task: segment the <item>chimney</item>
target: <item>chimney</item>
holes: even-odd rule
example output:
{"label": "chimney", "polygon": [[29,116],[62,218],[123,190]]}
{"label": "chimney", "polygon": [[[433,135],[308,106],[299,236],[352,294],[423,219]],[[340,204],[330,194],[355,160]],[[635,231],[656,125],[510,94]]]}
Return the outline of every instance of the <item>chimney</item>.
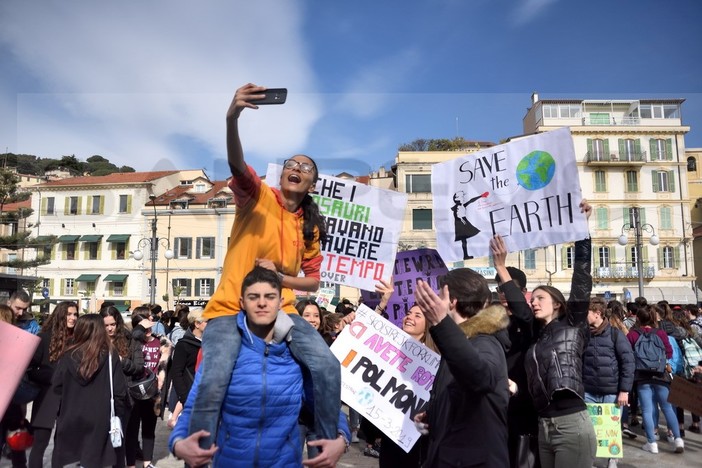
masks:
{"label": "chimney", "polygon": [[531,96],[532,104],[536,104],[539,100],[539,97],[538,92],[533,92]]}

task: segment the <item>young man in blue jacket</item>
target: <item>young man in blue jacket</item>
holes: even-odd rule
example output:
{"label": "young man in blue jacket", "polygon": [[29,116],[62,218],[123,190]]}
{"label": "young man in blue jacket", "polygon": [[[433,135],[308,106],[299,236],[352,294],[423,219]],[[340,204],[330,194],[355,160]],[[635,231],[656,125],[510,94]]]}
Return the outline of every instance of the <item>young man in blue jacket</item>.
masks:
{"label": "young man in blue jacket", "polygon": [[[171,451],[190,466],[199,466],[211,463],[215,466],[246,466],[279,467],[302,466],[302,447],[298,425],[298,418],[302,404],[312,404],[312,391],[308,382],[303,382],[303,373],[300,365],[293,357],[288,345],[288,338],[294,322],[281,309],[281,285],[279,277],[274,271],[256,266],[245,278],[242,285],[241,304],[242,313],[238,315],[237,322],[242,338],[241,350],[236,362],[221,412],[221,420],[216,438],[216,444],[208,449],[199,448],[199,439],[211,435],[201,430],[187,437],[189,422],[201,378],[201,371],[197,372],[184,409],[170,437],[169,444]],[[307,444],[321,448],[321,454],[304,462],[307,467],[333,467],[346,449],[350,435],[344,417],[339,418],[339,438],[313,441]]]}

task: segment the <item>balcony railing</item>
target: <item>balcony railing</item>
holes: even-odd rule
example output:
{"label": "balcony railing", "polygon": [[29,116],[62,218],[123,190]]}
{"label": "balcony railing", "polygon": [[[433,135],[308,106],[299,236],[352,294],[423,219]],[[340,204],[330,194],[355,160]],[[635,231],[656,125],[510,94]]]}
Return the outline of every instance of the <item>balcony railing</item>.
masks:
{"label": "balcony railing", "polygon": [[[611,263],[609,267],[598,267],[593,269],[593,279],[604,279],[616,281],[622,281],[638,279],[638,269],[630,263]],[[643,264],[643,278],[649,280],[655,278],[655,266]]]}
{"label": "balcony railing", "polygon": [[627,152],[621,153],[618,151],[610,151],[607,153],[596,151],[587,151],[585,161],[588,163],[597,163],[620,164],[643,163],[647,162],[647,154],[645,151],[637,152]]}
{"label": "balcony railing", "polygon": [[640,117],[630,116],[599,115],[598,115],[585,115],[582,119],[582,125],[611,125],[634,126],[642,125]]}

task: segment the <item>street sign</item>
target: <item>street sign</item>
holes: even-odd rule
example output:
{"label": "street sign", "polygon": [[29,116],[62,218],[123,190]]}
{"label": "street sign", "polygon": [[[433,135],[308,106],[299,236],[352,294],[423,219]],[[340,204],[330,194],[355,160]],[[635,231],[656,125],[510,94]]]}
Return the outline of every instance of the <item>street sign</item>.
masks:
{"label": "street sign", "polygon": [[611,292],[609,291],[605,291],[604,293],[604,297],[607,301],[611,300]]}
{"label": "street sign", "polygon": [[45,287],[41,289],[41,293],[42,295],[45,299],[49,298],[49,289]]}

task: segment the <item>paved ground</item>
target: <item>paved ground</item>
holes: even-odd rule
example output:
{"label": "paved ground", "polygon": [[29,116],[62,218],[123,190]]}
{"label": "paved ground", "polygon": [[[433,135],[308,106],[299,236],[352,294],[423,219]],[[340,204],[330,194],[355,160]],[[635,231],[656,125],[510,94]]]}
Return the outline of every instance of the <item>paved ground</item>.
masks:
{"label": "paved ground", "polygon": [[[687,431],[685,442],[685,452],[681,454],[675,454],[671,446],[666,442],[659,442],[659,455],[654,455],[643,451],[640,447],[644,443],[641,426],[633,428],[636,433],[640,434],[639,438],[632,440],[625,438],[624,443],[624,458],[619,463],[619,468],[646,467],[678,468],[683,467],[702,467],[702,435]],[[168,453],[167,442],[169,430],[164,422],[159,420],[157,428],[154,464],[160,468],[182,468],[183,464]],[[338,465],[340,467],[357,467],[362,468],[379,466],[377,459],[367,457],[362,454],[364,443],[351,445],[350,451],[343,456]],[[49,467],[52,448],[51,444],[45,453],[44,466]],[[11,467],[9,460],[3,459],[0,463],[0,468]],[[606,467],[606,460],[597,459],[596,467]],[[686,413],[686,428],[690,423],[690,414]],[[664,427],[663,421],[660,428]]]}

